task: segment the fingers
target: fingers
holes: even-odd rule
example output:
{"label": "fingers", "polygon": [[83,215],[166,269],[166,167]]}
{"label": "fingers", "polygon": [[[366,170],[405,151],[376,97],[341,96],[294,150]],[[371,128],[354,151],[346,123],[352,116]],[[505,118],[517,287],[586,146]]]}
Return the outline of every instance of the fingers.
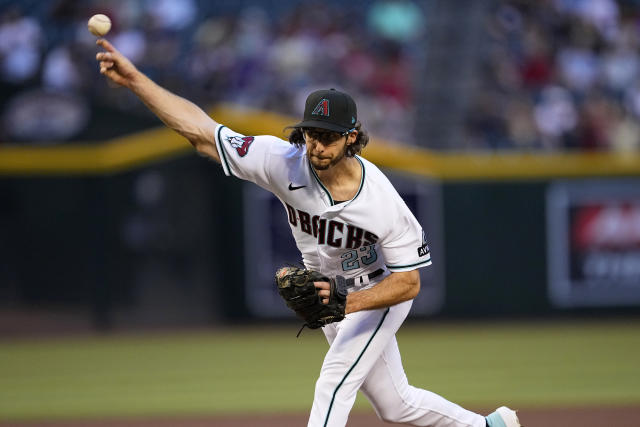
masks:
{"label": "fingers", "polygon": [[327,282],[314,282],[314,286],[318,289],[318,294],[321,298],[322,297],[321,301],[324,305],[329,303],[330,291],[330,284]]}
{"label": "fingers", "polygon": [[125,86],[126,80],[118,69],[117,65],[122,63],[122,57],[116,48],[104,38],[101,38],[96,41],[96,44],[104,48],[106,51],[96,53],[96,60],[99,61],[100,73],[104,75],[118,85]]}
{"label": "fingers", "polygon": [[96,54],[96,60],[101,61],[99,62],[100,70],[102,74],[109,69],[113,68],[115,64],[115,60],[112,54],[113,53],[104,52],[100,52]]}
{"label": "fingers", "polygon": [[96,43],[103,47],[108,51],[104,52],[98,52],[96,55],[96,60],[101,61],[101,69],[106,62],[111,64],[106,68],[112,67],[114,63],[118,62],[120,60],[121,56],[117,50],[105,39],[99,39]]}
{"label": "fingers", "polygon": [[98,52],[96,55],[96,60],[103,61],[111,61],[113,62],[116,58],[114,54],[107,52]]}
{"label": "fingers", "polygon": [[96,55],[96,59],[100,61],[99,63],[100,71],[101,74],[105,74],[106,71],[113,68],[115,64],[115,63],[112,58],[110,53],[105,53],[101,52]]}
{"label": "fingers", "polygon": [[108,69],[112,68],[114,65],[115,64],[111,61],[101,61],[100,64],[100,72],[103,73]]}
{"label": "fingers", "polygon": [[318,290],[318,294],[321,298],[321,302],[324,304],[328,304],[329,303],[330,291],[329,284],[326,282],[314,282],[314,284]]}
{"label": "fingers", "polygon": [[124,86],[126,80],[122,78],[122,77],[118,72],[111,68],[107,69],[105,68],[101,68],[100,73],[106,76],[110,79],[116,84]]}
{"label": "fingers", "polygon": [[314,282],[314,286],[318,289],[323,290],[329,290],[330,288],[330,284],[327,282]]}
{"label": "fingers", "polygon": [[96,41],[96,44],[102,47],[109,52],[117,52],[117,51],[110,42],[103,38],[101,38]]}

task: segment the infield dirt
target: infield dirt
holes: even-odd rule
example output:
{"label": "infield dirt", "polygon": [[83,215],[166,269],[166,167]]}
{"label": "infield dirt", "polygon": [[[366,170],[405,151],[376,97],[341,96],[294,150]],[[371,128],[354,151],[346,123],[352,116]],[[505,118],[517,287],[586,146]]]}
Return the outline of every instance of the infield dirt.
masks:
{"label": "infield dirt", "polygon": [[[307,419],[306,414],[289,414],[284,415],[223,416],[207,417],[165,418],[123,418],[104,420],[46,421],[12,422],[0,422],[0,427],[153,427],[298,427],[306,425]],[[640,406],[629,406],[627,407],[580,407],[547,409],[541,408],[520,410],[519,415],[522,425],[528,427],[638,427],[640,423]],[[381,427],[391,425],[378,420],[373,414],[360,412],[351,414],[348,427]],[[487,413],[483,409],[480,413]]]}

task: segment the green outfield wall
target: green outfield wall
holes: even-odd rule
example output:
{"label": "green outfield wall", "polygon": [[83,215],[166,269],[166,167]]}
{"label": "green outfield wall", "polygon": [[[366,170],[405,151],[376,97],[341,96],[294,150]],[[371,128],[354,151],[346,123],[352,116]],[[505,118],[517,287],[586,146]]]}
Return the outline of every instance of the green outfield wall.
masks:
{"label": "green outfield wall", "polygon": [[546,296],[546,244],[544,198],[546,181],[488,182],[444,183],[443,196],[444,200],[447,294],[446,302],[447,312],[459,315],[471,313],[509,314],[533,314],[550,312],[550,306]]}
{"label": "green outfield wall", "polygon": [[[136,323],[198,324],[251,318],[246,292],[248,281],[260,267],[246,254],[254,236],[248,235],[245,212],[254,208],[246,194],[246,184],[224,176],[219,167],[194,154],[188,143],[167,129],[155,129],[100,143],[41,147],[8,145],[0,147],[1,239],[0,295],[5,306],[27,305],[90,308],[94,325],[105,328]],[[363,154],[405,183],[411,207],[429,206],[420,212],[431,236],[435,273],[423,279],[423,289],[435,303],[419,313],[428,315],[467,316],[543,315],[587,310],[591,313],[638,310],[640,306],[640,261],[635,238],[592,236],[600,223],[591,224],[594,217],[604,223],[633,228],[639,189],[640,157],[636,154],[586,153],[539,154],[506,152],[471,154],[433,152],[375,139]],[[291,118],[223,106],[210,111],[213,117],[246,134],[282,134]],[[613,209],[621,212],[618,220],[607,213]],[[549,200],[558,205],[551,211]]]}

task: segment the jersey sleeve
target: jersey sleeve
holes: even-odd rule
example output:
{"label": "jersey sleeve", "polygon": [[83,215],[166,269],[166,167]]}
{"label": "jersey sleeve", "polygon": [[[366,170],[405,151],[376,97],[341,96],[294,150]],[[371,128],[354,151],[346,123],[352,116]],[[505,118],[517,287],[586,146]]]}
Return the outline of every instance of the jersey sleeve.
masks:
{"label": "jersey sleeve", "polygon": [[431,264],[431,257],[429,247],[426,240],[426,236],[421,226],[404,202],[401,202],[396,218],[391,222],[393,225],[390,232],[380,244],[381,249],[385,262],[387,268],[392,272],[401,272],[414,270]]}
{"label": "jersey sleeve", "polygon": [[234,176],[241,179],[250,181],[268,189],[270,186],[270,175],[269,171],[270,161],[270,154],[275,144],[283,142],[276,137],[267,135],[259,136],[246,136],[236,132],[223,125],[217,125],[215,132],[215,141],[220,160],[224,173],[228,176]]}

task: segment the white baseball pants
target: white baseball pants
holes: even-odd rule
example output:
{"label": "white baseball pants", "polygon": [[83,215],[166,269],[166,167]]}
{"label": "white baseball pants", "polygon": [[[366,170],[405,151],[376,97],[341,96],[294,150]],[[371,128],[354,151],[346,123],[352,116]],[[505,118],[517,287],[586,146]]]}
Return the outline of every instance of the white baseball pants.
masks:
{"label": "white baseball pants", "polygon": [[349,314],[343,321],[325,326],[323,330],[330,345],[317,382],[308,427],[344,427],[356,398],[357,392],[360,388],[373,406],[379,417],[384,421],[419,426],[448,427],[485,427],[485,417],[464,409],[436,394],[410,385],[404,372],[395,334],[404,321],[412,305],[411,300],[386,309],[365,311]]}

